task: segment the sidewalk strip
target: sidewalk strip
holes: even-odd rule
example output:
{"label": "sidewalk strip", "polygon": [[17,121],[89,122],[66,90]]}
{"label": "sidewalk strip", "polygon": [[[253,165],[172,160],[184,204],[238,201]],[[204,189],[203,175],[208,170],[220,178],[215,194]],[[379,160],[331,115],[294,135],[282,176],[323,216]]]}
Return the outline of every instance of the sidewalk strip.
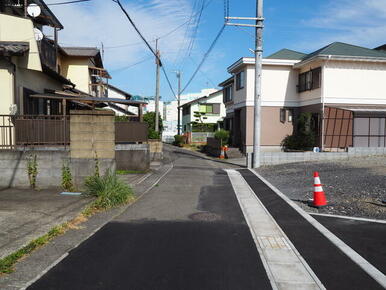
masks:
{"label": "sidewalk strip", "polygon": [[280,228],[264,206],[259,200],[250,187],[238,171],[234,170],[226,170],[243,213],[249,227],[257,248],[262,260],[273,289],[325,289],[321,282],[297,251],[289,239]]}
{"label": "sidewalk strip", "polygon": [[289,237],[296,247],[328,289],[351,289],[355,288],[362,289],[382,289],[386,287],[386,278],[384,274],[377,269],[312,217],[301,209],[287,197],[257,173],[252,170],[240,170],[240,172],[255,193]]}

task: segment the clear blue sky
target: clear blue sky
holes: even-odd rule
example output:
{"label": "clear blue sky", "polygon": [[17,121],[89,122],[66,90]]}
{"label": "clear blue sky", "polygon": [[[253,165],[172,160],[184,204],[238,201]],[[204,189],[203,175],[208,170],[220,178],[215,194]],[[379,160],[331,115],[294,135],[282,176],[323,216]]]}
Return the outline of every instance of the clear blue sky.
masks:
{"label": "clear blue sky", "polygon": [[[264,55],[266,56],[282,48],[287,48],[304,52],[310,52],[334,41],[340,41],[373,48],[386,42],[386,1],[362,0],[294,0],[290,1],[276,0],[264,0],[265,23],[264,36]],[[99,46],[102,41],[105,47],[105,65],[113,77],[111,83],[133,94],[146,95],[155,95],[155,65],[150,53],[137,36],[114,2],[107,0],[94,0],[83,4],[70,5],[66,8],[51,6],[65,26],[61,39],[65,45]],[[190,15],[196,14],[204,1],[207,6],[204,10],[195,37],[194,30],[195,25],[185,25],[166,37],[160,39],[160,47],[166,70],[175,89],[177,81],[173,71],[182,67],[183,75],[183,87],[224,22],[224,0],[121,0],[146,37],[152,40],[169,32],[189,19]],[[254,47],[254,29],[248,28],[226,27],[223,34],[195,79],[184,93],[195,92],[207,87],[213,87],[228,77],[226,68],[242,56],[253,56],[248,49]],[[230,16],[255,16],[255,4],[254,0],[230,0]],[[172,94],[163,76],[161,82],[161,93],[163,100],[172,100]],[[190,56],[185,55],[190,42],[194,43]],[[95,27],[95,17],[98,17],[100,26]],[[46,0],[48,4],[58,0]],[[86,24],[90,17],[90,25]],[[122,47],[115,46],[127,45]]]}

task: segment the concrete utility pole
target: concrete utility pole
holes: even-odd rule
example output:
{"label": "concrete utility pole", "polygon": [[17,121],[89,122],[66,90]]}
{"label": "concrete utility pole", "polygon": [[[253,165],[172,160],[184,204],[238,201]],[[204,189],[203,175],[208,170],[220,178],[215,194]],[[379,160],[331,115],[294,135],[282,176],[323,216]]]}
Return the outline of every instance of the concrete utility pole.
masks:
{"label": "concrete utility pole", "polygon": [[254,133],[253,156],[253,168],[257,168],[260,167],[260,161],[261,121],[261,85],[262,65],[263,43],[263,0],[256,0],[256,23],[255,56],[255,78],[254,119]]}
{"label": "concrete utility pole", "polygon": [[156,56],[157,54],[156,61],[156,83],[155,102],[155,131],[158,132],[159,132],[159,96],[160,76],[160,61],[159,63],[160,56],[160,52],[158,49],[158,37],[156,40]]}
{"label": "concrete utility pole", "polygon": [[177,103],[178,115],[178,122],[177,127],[178,135],[181,135],[181,119],[180,108],[181,90],[181,71],[177,70],[179,71],[176,71],[176,75],[178,79],[178,96],[177,100],[178,104]]}
{"label": "concrete utility pole", "polygon": [[[261,85],[262,65],[263,43],[263,20],[264,22],[263,13],[263,0],[256,0],[256,18],[246,17],[226,17],[226,25],[236,26],[253,27],[256,29],[255,36],[255,79],[254,106],[254,126],[253,157],[252,164],[248,164],[248,167],[256,168],[260,167],[260,154],[261,126]],[[231,23],[227,22],[232,19],[243,20],[254,20],[256,24]]]}

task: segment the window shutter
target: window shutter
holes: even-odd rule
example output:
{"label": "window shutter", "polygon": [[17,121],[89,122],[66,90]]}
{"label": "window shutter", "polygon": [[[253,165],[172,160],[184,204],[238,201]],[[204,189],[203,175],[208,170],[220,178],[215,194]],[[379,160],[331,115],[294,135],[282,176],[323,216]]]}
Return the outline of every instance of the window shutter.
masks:
{"label": "window shutter", "polygon": [[213,114],[220,114],[220,104],[213,104]]}

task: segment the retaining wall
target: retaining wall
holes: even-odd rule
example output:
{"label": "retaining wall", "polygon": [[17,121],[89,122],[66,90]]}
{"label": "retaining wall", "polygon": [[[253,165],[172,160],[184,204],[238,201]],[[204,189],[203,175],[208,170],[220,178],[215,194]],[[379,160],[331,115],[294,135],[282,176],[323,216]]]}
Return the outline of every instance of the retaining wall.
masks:
{"label": "retaining wall", "polygon": [[386,155],[386,147],[373,147],[375,148],[368,147],[362,148],[356,147],[348,148],[348,152],[324,152],[320,153],[308,152],[261,152],[261,165],[272,165],[290,163],[298,162],[317,161],[348,160],[352,158],[368,156],[375,155]]}
{"label": "retaining wall", "polygon": [[[70,151],[57,149],[55,150],[29,150],[25,151],[15,150],[4,150],[0,151],[0,188],[16,187],[25,188],[30,186],[28,178],[27,167],[27,160],[35,154],[37,158],[37,188],[42,188],[57,187],[61,185],[61,174],[63,163],[68,161],[75,184],[79,187],[83,186],[84,178],[93,174],[95,170],[95,159],[74,159],[70,158]],[[108,169],[115,170],[115,160],[103,158],[98,159],[100,171],[102,174]]]}
{"label": "retaining wall", "polygon": [[150,152],[148,144],[117,144],[115,148],[116,168],[118,170],[128,170],[145,171],[150,168]]}

